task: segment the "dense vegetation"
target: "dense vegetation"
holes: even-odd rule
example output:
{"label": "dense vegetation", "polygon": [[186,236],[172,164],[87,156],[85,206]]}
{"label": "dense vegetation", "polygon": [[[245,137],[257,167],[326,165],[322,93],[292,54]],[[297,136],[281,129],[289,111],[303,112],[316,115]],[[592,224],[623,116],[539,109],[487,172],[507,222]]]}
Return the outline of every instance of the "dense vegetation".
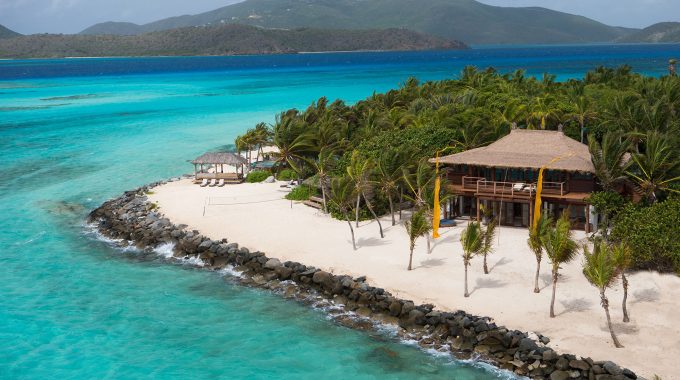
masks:
{"label": "dense vegetation", "polygon": [[280,30],[266,29],[249,26],[232,24],[212,27],[191,27],[144,34],[139,36],[89,35],[34,35],[0,40],[0,58],[43,58],[66,57],[133,56],[162,56],[262,54],[329,51],[463,49],[467,46],[457,42],[449,41],[402,29],[380,30],[318,30],[310,29]]}
{"label": "dense vegetation", "polygon": [[617,42],[636,43],[675,43],[680,42],[680,22],[663,22],[661,23],[657,23],[642,30],[623,37]]}
{"label": "dense vegetation", "polygon": [[303,27],[326,28],[330,25],[337,29],[407,28],[449,39],[458,39],[467,43],[480,44],[575,43],[608,42],[632,32],[628,29],[608,26],[587,18],[536,7],[524,8],[490,6],[473,0],[268,0],[248,0],[197,15],[174,17],[142,25],[126,23],[107,23],[95,25],[81,32],[85,34],[108,34],[115,30],[120,34],[135,34],[181,27],[226,23],[239,23],[271,28],[289,29]]}
{"label": "dense vegetation", "polygon": [[22,35],[9,29],[1,25],[0,26],[0,39],[11,38],[20,36]]}
{"label": "dense vegetation", "polygon": [[[394,222],[402,201],[407,201],[432,216],[433,194],[436,175],[427,160],[444,148],[449,153],[486,145],[507,134],[514,123],[521,128],[557,130],[560,124],[568,136],[589,143],[599,183],[604,193],[594,195],[591,202],[610,217],[604,219],[600,233],[607,239],[624,241],[632,247],[635,267],[680,270],[679,261],[648,259],[647,254],[656,258],[678,256],[677,245],[652,242],[652,238],[670,237],[669,223],[677,231],[680,203],[672,200],[680,177],[680,79],[670,74],[659,79],[633,73],[629,67],[624,66],[614,69],[601,67],[587,74],[583,79],[558,82],[549,74],[540,78],[528,77],[521,71],[502,75],[491,68],[483,71],[468,67],[460,74],[459,79],[421,83],[411,78],[397,89],[374,95],[351,106],[339,100],[330,103],[323,97],[303,111],[292,109],[281,113],[271,127],[261,124],[236,140],[239,150],[253,149],[271,143],[279,148],[277,168],[290,167],[302,178],[314,176],[321,185],[321,196],[330,201],[323,209],[349,222],[362,216],[391,213]],[[615,233],[608,234],[610,225]]]}

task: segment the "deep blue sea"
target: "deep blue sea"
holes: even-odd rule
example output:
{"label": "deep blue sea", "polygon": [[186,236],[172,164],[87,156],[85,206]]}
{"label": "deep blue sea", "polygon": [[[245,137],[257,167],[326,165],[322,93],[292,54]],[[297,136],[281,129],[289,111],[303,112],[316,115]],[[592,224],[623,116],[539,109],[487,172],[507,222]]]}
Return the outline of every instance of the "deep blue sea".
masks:
{"label": "deep blue sea", "polygon": [[293,107],[305,107],[320,96],[352,102],[394,87],[411,76],[430,81],[454,76],[466,65],[493,66],[504,72],[523,68],[533,75],[549,72],[563,79],[580,76],[595,66],[629,64],[637,71],[652,75],[664,75],[669,57],[680,57],[680,45],[603,45],[483,48],[457,52],[379,53],[352,53],[238,57],[82,59],[0,61],[0,379],[96,379],[339,378],[385,378],[500,379],[508,376],[475,364],[430,354],[381,334],[370,335],[341,327],[328,320],[324,313],[261,291],[240,287],[222,276],[117,250],[89,235],[83,224],[87,212],[109,198],[135,186],[191,171],[188,160],[207,150],[228,147],[236,135],[260,121],[273,122],[275,113]]}

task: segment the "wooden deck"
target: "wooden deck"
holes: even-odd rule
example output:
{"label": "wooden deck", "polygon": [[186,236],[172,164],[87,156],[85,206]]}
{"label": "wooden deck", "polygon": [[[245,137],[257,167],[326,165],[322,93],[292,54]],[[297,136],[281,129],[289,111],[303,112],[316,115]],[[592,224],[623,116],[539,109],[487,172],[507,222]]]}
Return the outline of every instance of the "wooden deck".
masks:
{"label": "wooden deck", "polygon": [[[535,183],[489,181],[483,178],[477,177],[463,177],[461,184],[450,184],[449,189],[453,194],[478,197],[483,199],[525,202],[535,199],[537,186]],[[591,194],[580,192],[570,192],[566,187],[565,182],[543,182],[542,199],[551,200],[582,203]]]}

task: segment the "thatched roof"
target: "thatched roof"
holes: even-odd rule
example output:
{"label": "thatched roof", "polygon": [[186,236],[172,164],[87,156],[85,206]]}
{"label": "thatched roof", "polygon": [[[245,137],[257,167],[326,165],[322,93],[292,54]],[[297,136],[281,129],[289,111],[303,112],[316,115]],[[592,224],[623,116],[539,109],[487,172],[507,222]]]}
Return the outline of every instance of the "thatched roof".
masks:
{"label": "thatched roof", "polygon": [[[440,158],[440,163],[454,165],[467,165],[487,167],[515,168],[524,169],[539,169],[546,165],[549,169],[573,172],[591,173],[595,172],[588,146],[566,136],[560,131],[527,130],[513,129],[510,134],[485,147],[474,149]],[[557,158],[561,159],[551,164],[550,162]]]}
{"label": "thatched roof", "polygon": [[234,153],[218,152],[208,152],[198,157],[191,162],[194,164],[216,164],[220,165],[222,164],[226,165],[235,166],[245,165],[249,162],[244,158]]}

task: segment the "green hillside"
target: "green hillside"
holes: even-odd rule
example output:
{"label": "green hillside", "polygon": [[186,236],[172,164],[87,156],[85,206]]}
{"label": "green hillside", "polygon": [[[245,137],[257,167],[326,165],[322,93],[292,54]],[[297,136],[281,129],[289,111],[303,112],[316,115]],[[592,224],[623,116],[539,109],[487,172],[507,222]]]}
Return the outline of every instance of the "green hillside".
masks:
{"label": "green hillside", "polygon": [[618,42],[635,43],[669,43],[680,42],[680,22],[665,22],[661,23],[655,24],[642,30],[619,39]]}
{"label": "green hillside", "polygon": [[9,29],[1,25],[0,26],[0,39],[11,38],[20,36],[22,35]]}
{"label": "green hillside", "polygon": [[[449,39],[456,39],[475,44],[548,43],[579,43],[612,41],[632,32],[628,29],[608,26],[587,18],[536,7],[528,8],[509,8],[486,5],[473,0],[256,0],[249,0],[198,15],[174,17],[139,26],[139,33],[181,27],[222,23],[240,23],[271,28],[290,28],[303,27],[349,29],[407,28]],[[88,34],[111,33],[111,29],[105,32],[103,26],[97,25],[83,31]]]}
{"label": "green hillside", "polygon": [[70,57],[135,56],[167,56],[267,54],[330,51],[387,50],[432,50],[461,49],[468,48],[464,44],[402,29],[374,30],[358,30],[300,29],[292,30],[266,29],[245,25],[231,24],[227,25],[204,27],[189,27],[149,33],[135,36],[52,35],[46,34],[25,36],[17,38],[0,40],[0,58],[47,58]]}

